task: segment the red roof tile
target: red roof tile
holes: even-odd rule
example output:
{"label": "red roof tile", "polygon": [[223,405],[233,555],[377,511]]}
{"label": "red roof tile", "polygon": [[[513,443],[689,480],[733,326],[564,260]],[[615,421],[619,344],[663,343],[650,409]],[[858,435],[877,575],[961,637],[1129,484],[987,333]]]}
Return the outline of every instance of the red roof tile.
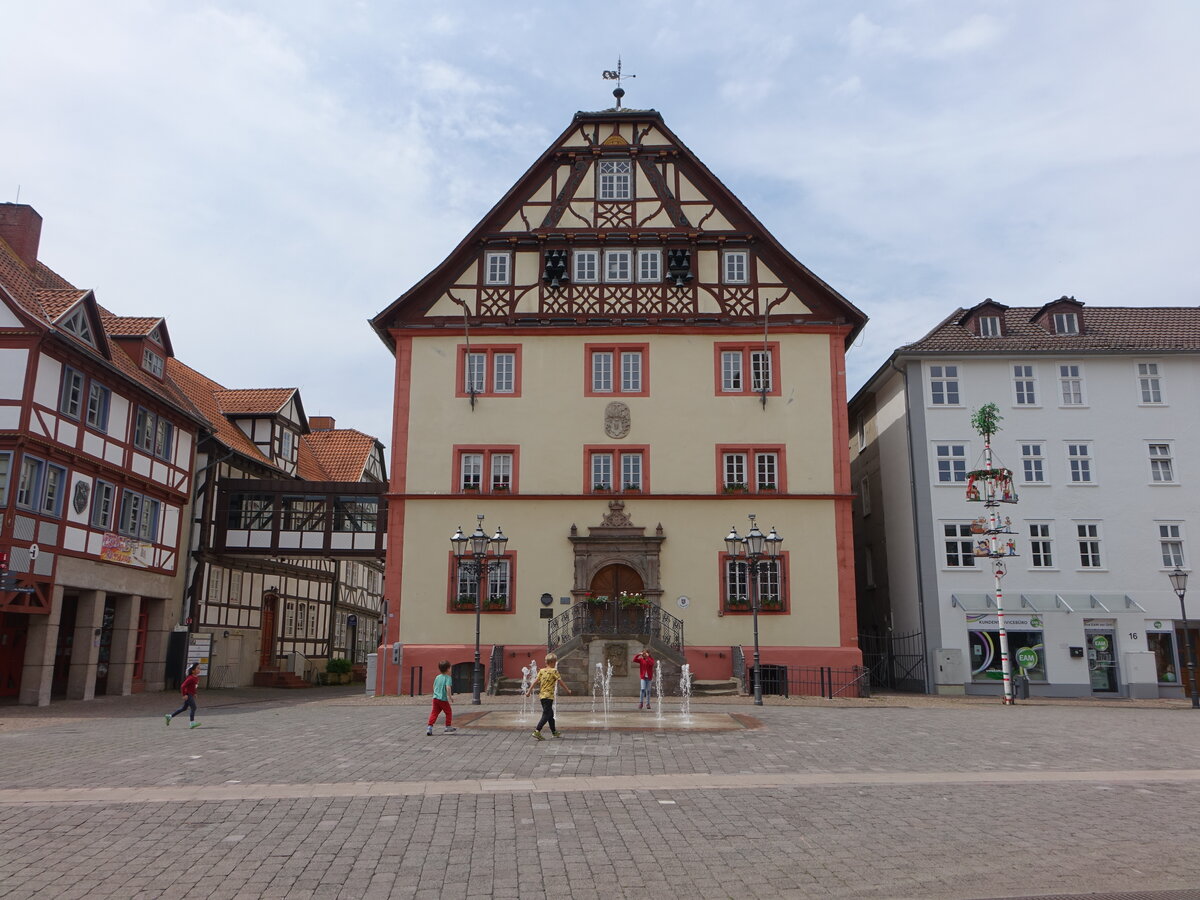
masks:
{"label": "red roof tile", "polygon": [[217,394],[228,393],[220,384],[208,378],[175,358],[167,358],[166,371],[168,377],[188,399],[207,422],[219,441],[229,448],[255,461],[273,468],[277,468],[240,429],[223,414],[216,399]]}
{"label": "red roof tile", "polygon": [[254,389],[218,390],[215,395],[216,401],[222,413],[229,415],[273,414],[278,412],[286,405],[296,392],[296,388],[276,388],[272,389]]}
{"label": "red roof tile", "polygon": [[331,429],[311,432],[301,437],[301,448],[311,454],[314,465],[328,475],[327,481],[360,481],[377,442],[375,438],[353,429]]}

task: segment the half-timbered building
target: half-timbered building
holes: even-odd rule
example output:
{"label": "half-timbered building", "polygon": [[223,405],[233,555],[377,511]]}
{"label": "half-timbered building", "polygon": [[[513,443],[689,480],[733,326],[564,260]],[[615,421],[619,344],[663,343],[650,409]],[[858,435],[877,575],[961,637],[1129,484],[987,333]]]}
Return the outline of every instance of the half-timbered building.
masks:
{"label": "half-timbered building", "polygon": [[0,545],[9,573],[0,592],[0,696],[19,697],[20,703],[45,705],[55,696],[88,700],[96,694],[122,694],[163,685],[169,635],[177,629],[181,548],[185,543],[196,439],[203,422],[164,374],[173,348],[163,319],[118,317],[99,305],[93,291],[76,288],[37,260],[42,218],[28,205],[0,203]]}
{"label": "half-timbered building", "polygon": [[[438,658],[450,657],[457,675],[470,672],[477,622],[490,682],[517,675],[529,658],[550,646],[563,652],[565,671],[578,680],[606,657],[623,676],[635,645],[647,642],[703,680],[741,678],[752,639],[752,603],[758,601],[763,666],[852,668],[857,662],[848,462],[845,441],[844,353],[866,316],[798,261],[651,111],[619,109],[580,114],[442,263],[372,320],[397,362],[387,581],[392,614],[380,665],[380,688],[389,692],[432,679]],[[751,516],[783,538],[781,556],[760,566],[753,591],[746,562],[727,555],[730,524],[745,534]],[[468,536],[482,517],[486,535],[501,528],[508,541],[483,572],[457,559],[448,540],[460,525]]]}

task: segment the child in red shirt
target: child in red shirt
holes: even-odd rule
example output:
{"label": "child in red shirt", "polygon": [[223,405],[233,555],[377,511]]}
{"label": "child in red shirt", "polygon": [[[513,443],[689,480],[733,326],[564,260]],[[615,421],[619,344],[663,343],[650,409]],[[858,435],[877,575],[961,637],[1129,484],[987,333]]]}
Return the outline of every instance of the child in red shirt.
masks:
{"label": "child in red shirt", "polygon": [[633,657],[633,661],[639,664],[640,683],[639,708],[651,709],[651,683],[655,673],[655,661],[647,647]]}
{"label": "child in red shirt", "polygon": [[190,728],[198,727],[200,723],[195,721],[196,703],[195,698],[199,680],[198,671],[200,667],[200,663],[195,663],[188,670],[187,676],[181,686],[181,693],[183,697],[183,704],[177,711],[165,715],[165,724],[169,726],[173,718],[186,710],[189,710]]}

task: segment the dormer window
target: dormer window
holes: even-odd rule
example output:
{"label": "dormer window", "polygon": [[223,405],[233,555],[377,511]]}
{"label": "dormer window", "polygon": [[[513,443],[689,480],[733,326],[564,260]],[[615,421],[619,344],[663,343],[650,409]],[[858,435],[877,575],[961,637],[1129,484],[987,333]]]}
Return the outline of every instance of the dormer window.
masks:
{"label": "dormer window", "polygon": [[161,346],[163,343],[161,331],[161,326],[156,326],[149,334],[148,336],[152,341]]}
{"label": "dormer window", "polygon": [[1001,336],[1001,321],[999,316],[980,316],[978,322],[979,336],[985,338]]}
{"label": "dormer window", "polygon": [[62,328],[76,336],[86,343],[94,347],[95,342],[85,309],[81,307],[67,319],[62,322]]}
{"label": "dormer window", "polygon": [[147,348],[143,352],[143,368],[158,378],[162,378],[164,373],[164,358]]}
{"label": "dormer window", "polygon": [[294,443],[294,435],[290,430],[283,429],[281,433],[281,455],[283,459],[290,461],[293,455]]}
{"label": "dormer window", "polygon": [[1055,334],[1079,334],[1078,317],[1076,313],[1055,313],[1053,316],[1053,329]]}
{"label": "dormer window", "polygon": [[599,163],[598,186],[598,195],[600,200],[627,200],[631,198],[632,161],[627,160],[604,160]]}

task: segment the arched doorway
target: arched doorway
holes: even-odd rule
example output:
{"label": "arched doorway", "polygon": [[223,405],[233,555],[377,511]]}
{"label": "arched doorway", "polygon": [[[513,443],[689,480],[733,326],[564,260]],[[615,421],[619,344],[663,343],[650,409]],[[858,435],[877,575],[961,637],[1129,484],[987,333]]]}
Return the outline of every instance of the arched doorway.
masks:
{"label": "arched doorway", "polygon": [[645,589],[642,577],[636,570],[626,564],[609,564],[598,570],[590,582],[588,600],[591,624],[594,630],[611,633],[641,633],[645,631],[646,610],[643,606],[627,606],[622,603],[622,597],[645,597]]}
{"label": "arched doorway", "polygon": [[614,600],[623,594],[643,595],[645,588],[644,583],[638,572],[628,565],[620,564],[611,564],[603,567],[593,576],[589,589],[593,596],[606,596]]}

